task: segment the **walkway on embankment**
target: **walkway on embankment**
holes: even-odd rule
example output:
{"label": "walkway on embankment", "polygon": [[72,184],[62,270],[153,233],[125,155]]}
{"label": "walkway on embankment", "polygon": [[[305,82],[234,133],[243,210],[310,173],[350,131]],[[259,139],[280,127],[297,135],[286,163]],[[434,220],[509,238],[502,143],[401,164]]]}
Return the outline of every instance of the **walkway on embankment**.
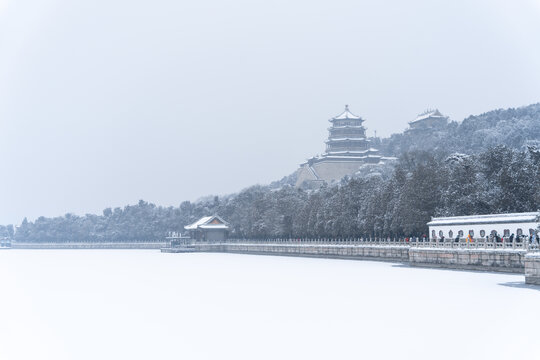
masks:
{"label": "walkway on embankment", "polygon": [[536,248],[530,249],[528,244],[520,243],[495,244],[491,243],[448,243],[442,244],[430,242],[422,243],[355,241],[333,242],[285,240],[275,241],[235,241],[220,243],[196,243],[190,244],[189,248],[167,248],[168,242],[110,242],[46,243],[31,243],[11,242],[11,249],[159,249],[163,252],[210,252],[309,257],[401,262],[413,266],[515,273],[525,273],[527,283],[540,284],[540,256]]}

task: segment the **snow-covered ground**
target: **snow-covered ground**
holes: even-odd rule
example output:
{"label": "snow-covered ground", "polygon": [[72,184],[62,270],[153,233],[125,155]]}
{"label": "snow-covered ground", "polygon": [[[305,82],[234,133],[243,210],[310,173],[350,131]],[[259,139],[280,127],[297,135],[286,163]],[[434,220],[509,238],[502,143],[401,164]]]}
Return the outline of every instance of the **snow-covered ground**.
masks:
{"label": "snow-covered ground", "polygon": [[540,287],[524,286],[524,275],[515,275],[412,268],[397,264],[378,262],[220,254],[162,254],[156,251],[92,250],[1,250],[0,256],[0,360],[29,359],[79,360],[88,359],[343,359],[540,359]]}

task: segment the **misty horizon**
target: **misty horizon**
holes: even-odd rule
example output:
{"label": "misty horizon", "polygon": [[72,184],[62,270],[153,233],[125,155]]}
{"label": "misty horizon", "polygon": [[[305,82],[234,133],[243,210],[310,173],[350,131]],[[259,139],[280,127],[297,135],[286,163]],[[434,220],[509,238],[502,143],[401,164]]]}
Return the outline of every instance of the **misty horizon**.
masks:
{"label": "misty horizon", "polygon": [[0,75],[0,154],[4,170],[0,191],[0,224],[19,224],[23,218],[52,217],[72,213],[81,215],[137,203],[139,199],[164,206],[178,206],[182,201],[234,193],[253,184],[267,184],[295,171],[305,159],[324,152],[329,118],[338,114],[347,103],[354,113],[364,118],[368,136],[386,137],[404,130],[410,121],[427,108],[436,108],[455,121],[496,109],[521,107],[540,101],[540,49],[534,46],[540,33],[540,5],[534,0],[516,3],[479,1],[451,3],[422,1],[378,3],[343,1],[334,2],[256,3],[242,1],[183,3],[159,1],[149,7],[137,2],[116,1],[82,4],[63,1],[1,0],[0,9]]}
{"label": "misty horizon", "polygon": [[[234,190],[228,193],[219,194],[213,193],[202,194],[195,198],[182,200],[181,202],[187,201],[191,202],[212,201],[216,197],[226,197],[231,196],[251,186],[266,185],[273,181],[277,181],[284,177],[292,174],[298,170],[296,167],[291,173],[280,176],[266,183],[261,183],[251,184],[243,188]],[[154,203],[145,199],[139,199],[132,203],[115,206],[107,206],[100,211],[95,213],[86,212],[84,213],[76,213],[69,211],[64,214],[53,215],[44,217],[62,217],[69,214],[79,216],[83,216],[87,214],[91,214],[102,215],[102,211],[109,209],[121,208],[122,209],[127,206],[134,206],[142,201],[156,205],[166,207],[171,206],[176,207],[180,204],[174,204],[166,205]],[[482,114],[470,114],[463,119],[457,120],[449,118],[449,121],[453,121],[459,123],[471,116],[480,115]],[[393,135],[404,133],[402,132],[398,132],[390,134],[386,137],[381,137],[376,134],[373,136],[383,139],[389,138]],[[44,215],[40,215],[34,218],[28,218],[26,215],[21,222],[25,219],[29,221],[35,221],[38,217],[42,217]],[[417,116],[426,113],[436,109],[427,108]],[[526,104],[515,108],[519,108],[527,106]],[[312,155],[316,156],[324,152],[323,150],[322,152]],[[501,110],[500,108],[498,109],[491,109],[494,110]],[[18,223],[14,223],[13,225],[18,225]],[[348,104],[344,105],[348,107]],[[533,103],[528,105],[534,105]]]}

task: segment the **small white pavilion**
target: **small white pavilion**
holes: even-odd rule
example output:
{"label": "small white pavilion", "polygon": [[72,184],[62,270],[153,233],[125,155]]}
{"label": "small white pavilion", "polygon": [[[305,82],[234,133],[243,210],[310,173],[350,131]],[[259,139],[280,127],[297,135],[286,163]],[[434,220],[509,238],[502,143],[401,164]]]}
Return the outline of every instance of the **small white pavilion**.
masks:
{"label": "small white pavilion", "polygon": [[512,235],[519,236],[523,235],[530,236],[537,233],[540,222],[540,212],[527,212],[521,213],[497,214],[432,218],[428,224],[431,240],[438,240],[442,238],[454,238],[458,237],[463,238],[469,235],[474,238],[484,238],[487,236],[491,237],[497,235],[503,237],[508,237]]}
{"label": "small white pavilion", "polygon": [[217,215],[204,217],[193,223],[184,227],[184,229],[188,231],[192,239],[202,241],[222,241],[226,239],[228,234],[229,226],[227,222]]}

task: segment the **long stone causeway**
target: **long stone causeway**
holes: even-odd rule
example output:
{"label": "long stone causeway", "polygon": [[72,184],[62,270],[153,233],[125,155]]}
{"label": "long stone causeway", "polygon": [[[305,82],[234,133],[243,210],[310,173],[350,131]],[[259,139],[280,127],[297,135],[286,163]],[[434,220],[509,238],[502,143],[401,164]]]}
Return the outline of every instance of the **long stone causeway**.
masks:
{"label": "long stone causeway", "polygon": [[211,252],[310,257],[400,262],[411,266],[499,272],[516,273],[525,274],[527,284],[535,284],[540,285],[540,253],[537,246],[521,243],[462,243],[438,244],[433,242],[415,243],[363,242],[321,243],[306,241],[288,241],[279,242],[257,241],[235,241],[219,243],[212,243],[194,242],[183,246],[164,248],[160,251],[168,253],[195,252]]}
{"label": "long stone causeway", "polygon": [[217,243],[191,242],[178,246],[171,247],[168,241],[153,242],[93,243],[26,243],[14,242],[10,244],[12,249],[158,249],[165,253],[204,252],[234,253],[268,255],[330,258],[400,262],[411,266],[515,273],[525,274],[525,283],[540,285],[540,253],[538,244],[519,243],[465,242],[449,242],[441,243],[429,241],[421,242],[352,240],[297,240],[285,239],[263,240],[233,240]]}
{"label": "long stone causeway", "polygon": [[64,243],[60,242],[47,243],[37,242],[12,242],[9,248],[12,249],[42,249],[40,250],[49,249],[115,249],[160,249],[168,246],[168,242],[159,242],[68,242]]}

